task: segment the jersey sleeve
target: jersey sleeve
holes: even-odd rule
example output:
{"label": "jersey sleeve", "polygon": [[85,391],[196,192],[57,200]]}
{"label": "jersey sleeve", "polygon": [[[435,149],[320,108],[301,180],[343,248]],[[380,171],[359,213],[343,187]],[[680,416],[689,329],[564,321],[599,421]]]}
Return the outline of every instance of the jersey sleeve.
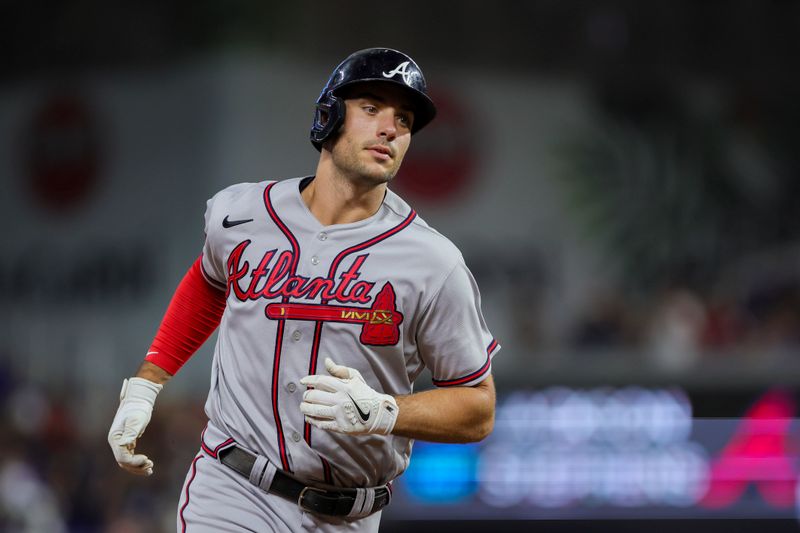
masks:
{"label": "jersey sleeve", "polygon": [[221,223],[219,217],[214,208],[215,204],[224,191],[220,191],[214,196],[208,200],[204,216],[204,231],[205,239],[200,264],[202,273],[206,280],[213,286],[222,290],[226,290],[226,285],[227,275],[224,262],[221,258],[223,254],[216,242],[216,234]]}
{"label": "jersey sleeve", "polygon": [[490,375],[492,357],[497,353],[500,347],[489,331],[481,312],[479,291],[475,280],[463,261],[459,261],[447,277],[441,288],[424,310],[418,327],[417,338],[418,347],[422,360],[431,371],[434,385],[438,387],[475,385]]}

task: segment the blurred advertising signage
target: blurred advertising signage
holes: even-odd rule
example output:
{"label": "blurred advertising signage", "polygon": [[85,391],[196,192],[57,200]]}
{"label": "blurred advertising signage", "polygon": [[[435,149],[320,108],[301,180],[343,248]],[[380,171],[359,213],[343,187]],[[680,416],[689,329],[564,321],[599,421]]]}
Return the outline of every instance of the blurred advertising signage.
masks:
{"label": "blurred advertising signage", "polygon": [[693,419],[691,401],[681,389],[624,388],[582,390],[559,388],[509,394],[498,406],[494,433],[483,443],[471,445],[441,445],[416,443],[410,469],[398,480],[393,512],[402,512],[406,505],[422,518],[615,518],[763,516],[793,517],[797,482],[794,406],[792,396],[774,390],[761,397],[740,419]]}
{"label": "blurred advertising signage", "polygon": [[479,127],[480,118],[476,112],[480,106],[469,105],[463,100],[465,96],[457,91],[448,91],[431,95],[437,103],[437,119],[430,124],[419,138],[414,141],[415,145],[403,162],[398,179],[393,182],[393,186],[405,197],[421,202],[429,202],[439,206],[463,196],[472,184],[480,157],[481,135],[483,128]]}
{"label": "blurred advertising signage", "polygon": [[65,212],[82,204],[93,192],[97,182],[100,163],[100,135],[95,114],[86,99],[68,90],[57,92],[46,99],[32,119],[28,134],[27,166],[28,170],[27,182],[34,196],[43,207],[55,212]]}

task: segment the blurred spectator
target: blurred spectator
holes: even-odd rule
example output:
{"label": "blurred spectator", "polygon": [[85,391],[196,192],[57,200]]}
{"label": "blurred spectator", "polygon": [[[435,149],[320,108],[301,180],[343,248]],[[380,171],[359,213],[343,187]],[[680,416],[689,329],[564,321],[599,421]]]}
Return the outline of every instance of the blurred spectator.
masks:
{"label": "blurred spectator", "polygon": [[729,294],[724,294],[710,299],[706,306],[706,323],[701,339],[704,349],[711,353],[718,353],[722,350],[732,350],[742,339],[747,325],[743,310],[736,302],[733,296]]}
{"label": "blurred spectator", "polygon": [[53,492],[45,481],[41,479],[31,466],[19,458],[5,456],[0,465],[0,523],[3,530],[10,533],[15,532],[28,532],[57,533],[66,531],[66,526],[63,520]]}
{"label": "blurred spectator", "polygon": [[663,293],[659,299],[654,302],[654,311],[647,331],[645,351],[657,367],[665,371],[676,371],[685,370],[695,364],[701,353],[701,341],[706,322],[706,313],[703,304],[696,294],[684,288],[670,288]]}
{"label": "blurred spectator", "polygon": [[[156,459],[156,475],[145,479],[125,475],[117,466],[107,444],[105,436],[82,422],[77,396],[59,395],[34,384],[19,381],[8,368],[0,365],[0,463],[0,531],[14,533],[88,533],[103,532],[126,533],[149,533],[174,530],[177,501],[175,491],[181,484],[192,456],[199,448],[199,435],[204,423],[202,401],[193,398],[167,399],[153,419],[141,443]],[[108,419],[113,416],[114,405],[108,404]]]}
{"label": "blurred spectator", "polygon": [[629,313],[626,304],[621,295],[610,290],[604,290],[590,299],[587,310],[579,319],[572,335],[570,343],[578,349],[613,348],[628,344],[631,340]]}
{"label": "blurred spectator", "polygon": [[800,340],[800,282],[793,280],[782,280],[768,280],[752,292],[746,300],[746,310],[754,319],[756,326],[750,333],[750,341],[765,349],[782,349],[797,345]]}

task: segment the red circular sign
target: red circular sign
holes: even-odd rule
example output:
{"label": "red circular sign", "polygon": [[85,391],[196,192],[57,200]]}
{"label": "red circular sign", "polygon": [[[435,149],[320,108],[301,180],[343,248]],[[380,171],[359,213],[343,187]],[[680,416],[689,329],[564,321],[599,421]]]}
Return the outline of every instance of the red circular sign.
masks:
{"label": "red circular sign", "polygon": [[96,127],[89,109],[82,99],[70,94],[60,94],[47,99],[34,116],[28,138],[27,163],[30,178],[29,183],[33,195],[42,205],[54,211],[64,212],[81,204],[89,195],[97,180],[98,156]]}
{"label": "red circular sign", "polygon": [[447,93],[431,94],[437,108],[437,116],[424,130],[413,139],[409,150],[398,174],[395,184],[398,193],[412,200],[417,200],[441,203],[451,201],[465,192],[472,181],[478,157],[476,128],[473,122],[474,113],[470,113],[455,94]]}

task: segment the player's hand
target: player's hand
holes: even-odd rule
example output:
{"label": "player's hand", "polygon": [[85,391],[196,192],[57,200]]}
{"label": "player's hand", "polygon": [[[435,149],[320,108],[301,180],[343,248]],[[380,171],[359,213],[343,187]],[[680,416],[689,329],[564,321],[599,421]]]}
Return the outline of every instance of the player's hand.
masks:
{"label": "player's hand", "polygon": [[137,439],[142,435],[151,418],[152,410],[157,395],[163,386],[142,378],[135,377],[124,380],[120,395],[120,404],[108,434],[108,440],[119,466],[133,474],[150,476],[153,472],[153,462],[146,456],[142,454],[134,454]]}
{"label": "player's hand", "polygon": [[392,396],[380,393],[369,387],[357,369],[335,364],[330,358],[326,358],[325,365],[329,375],[310,375],[301,379],[300,383],[313,388],[305,391],[300,408],[308,423],[318,428],[347,434],[390,434],[395,424],[399,411],[396,401]]}

